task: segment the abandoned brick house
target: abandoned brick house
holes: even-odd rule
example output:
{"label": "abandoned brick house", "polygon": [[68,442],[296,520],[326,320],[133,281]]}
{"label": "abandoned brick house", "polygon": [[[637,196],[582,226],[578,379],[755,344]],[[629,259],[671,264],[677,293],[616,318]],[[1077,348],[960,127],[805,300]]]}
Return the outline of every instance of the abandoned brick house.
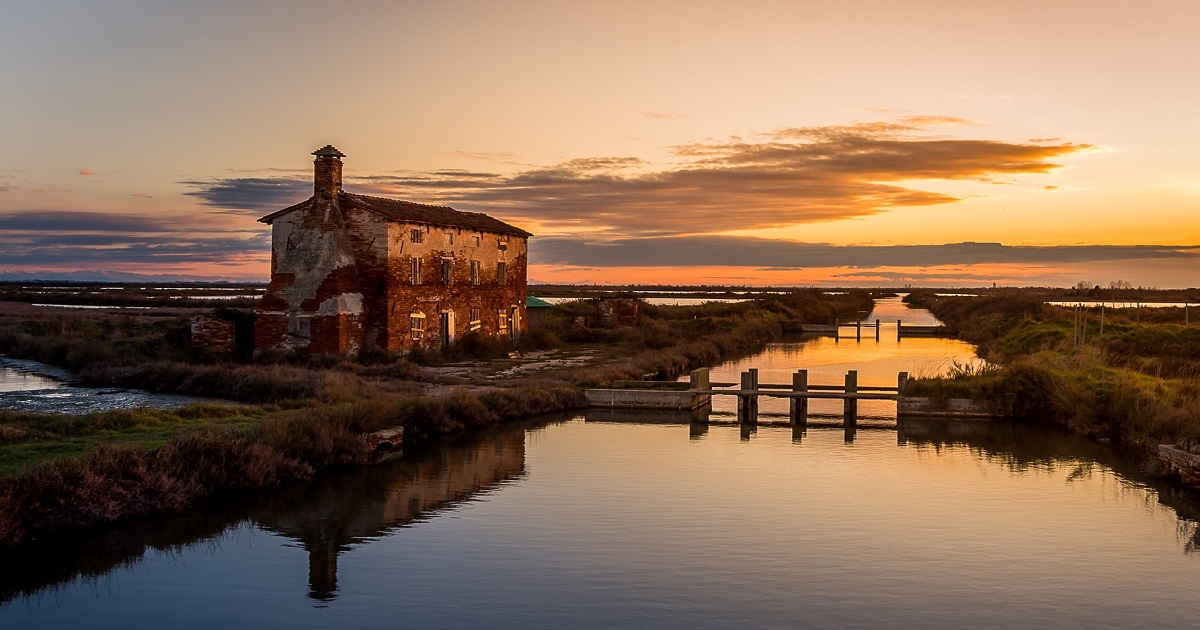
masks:
{"label": "abandoned brick house", "polygon": [[396,351],[446,346],[472,330],[488,336],[516,339],[525,324],[526,262],[528,232],[486,215],[437,206],[350,193],[342,190],[342,153],[328,145],[316,151],[313,197],[258,219],[272,226],[271,281],[256,311],[255,350],[282,348],[300,352],[353,355],[369,349]]}

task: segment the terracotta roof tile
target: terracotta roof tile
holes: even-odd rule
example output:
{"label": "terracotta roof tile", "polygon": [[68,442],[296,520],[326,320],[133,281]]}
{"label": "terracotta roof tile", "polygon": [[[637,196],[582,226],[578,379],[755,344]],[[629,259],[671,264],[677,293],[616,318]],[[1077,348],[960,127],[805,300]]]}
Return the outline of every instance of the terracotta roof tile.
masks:
{"label": "terracotta roof tile", "polygon": [[[532,234],[482,213],[458,211],[447,206],[436,206],[386,198],[349,193],[343,191],[338,194],[338,202],[351,204],[376,213],[390,220],[401,222],[421,223],[445,227],[459,227],[497,233],[528,237]],[[270,224],[274,219],[287,213],[307,206],[315,200],[315,197],[263,217],[258,221]]]}

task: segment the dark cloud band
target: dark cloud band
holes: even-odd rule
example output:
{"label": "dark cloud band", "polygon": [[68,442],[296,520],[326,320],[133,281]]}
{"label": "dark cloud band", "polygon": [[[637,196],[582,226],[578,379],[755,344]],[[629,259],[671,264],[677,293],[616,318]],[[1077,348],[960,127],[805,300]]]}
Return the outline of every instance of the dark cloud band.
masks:
{"label": "dark cloud band", "polygon": [[790,269],[847,267],[860,268],[998,264],[1062,264],[1127,260],[1200,259],[1200,244],[1194,247],[1089,245],[1085,246],[1008,246],[997,243],[964,243],[937,245],[846,246],[723,236],[695,236],[691,237],[643,238],[598,242],[569,238],[538,238],[530,244],[530,260],[535,264],[593,267],[664,267],[731,266],[778,270]]}

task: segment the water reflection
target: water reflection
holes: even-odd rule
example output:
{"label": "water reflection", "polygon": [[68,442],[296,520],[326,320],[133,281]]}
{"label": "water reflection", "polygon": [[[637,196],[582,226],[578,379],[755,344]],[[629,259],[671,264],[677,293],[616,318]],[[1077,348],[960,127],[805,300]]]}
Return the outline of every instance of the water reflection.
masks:
{"label": "water reflection", "polygon": [[141,407],[171,408],[185,406],[203,400],[195,397],[167,394],[161,394],[138,390],[78,387],[73,385],[74,376],[67,370],[33,361],[0,357],[0,409],[45,413],[83,414]]}
{"label": "water reflection", "polygon": [[267,497],[238,501],[219,509],[201,509],[184,516],[150,520],[79,539],[58,541],[0,554],[0,602],[34,594],[78,579],[93,580],[116,568],[136,566],[149,551],[178,555],[198,545],[212,544],[228,532],[247,527],[256,527],[283,535],[308,553],[309,597],[322,601],[334,600],[338,591],[338,557],[354,548],[479,497],[525,474],[525,431],[518,429],[466,444],[445,446],[360,470],[326,476],[312,483]]}
{"label": "water reflection", "polygon": [[324,479],[310,487],[303,495],[294,495],[256,513],[253,518],[259,526],[297,540],[308,553],[310,597],[320,600],[333,599],[337,590],[338,556],[355,545],[364,543],[477,496],[523,474],[525,467],[525,433],[517,431],[474,444],[436,450],[426,456],[382,464],[368,472]]}
{"label": "water reflection", "polygon": [[7,392],[21,392],[58,389],[67,385],[66,381],[72,378],[69,372],[31,361],[18,360],[0,356],[0,393]]}
{"label": "water reflection", "polygon": [[[852,445],[835,429],[670,422],[636,423],[608,421],[559,423],[531,432],[509,432],[344,474],[239,506],[125,527],[89,539],[0,558],[0,585],[4,599],[53,590],[52,605],[0,606],[0,625],[159,627],[169,618],[195,625],[373,626],[401,619],[416,626],[561,627],[606,623],[631,626],[1006,627],[1033,625],[1119,627],[1151,611],[1164,628],[1190,618],[1186,609],[1148,596],[1179,600],[1190,565],[1178,553],[1197,549],[1195,498],[1142,476],[1118,450],[1027,426],[904,419],[896,431],[862,428]],[[753,589],[713,589],[720,582],[755,584]]]}
{"label": "water reflection", "polygon": [[[974,346],[957,339],[921,337],[896,338],[896,320],[902,320],[906,324],[929,326],[942,324],[928,310],[908,308],[898,297],[878,300],[867,321],[881,320],[881,333],[878,341],[872,335],[861,340],[807,335],[788,336],[780,342],[770,344],[760,353],[726,362],[711,369],[710,378],[713,382],[737,383],[742,372],[751,368],[758,368],[760,383],[791,385],[793,373],[799,369],[808,369],[810,385],[841,385],[848,371],[857,370],[859,386],[896,386],[898,373],[907,372],[913,377],[944,374],[956,364],[973,366],[983,362],[976,356]],[[863,399],[859,404],[858,414],[863,426],[895,424],[895,402]],[[840,421],[842,412],[840,400],[810,400],[809,414],[818,422],[825,418]],[[767,418],[787,418],[789,404],[785,399],[760,398],[760,416]],[[715,396],[712,409],[716,416],[728,416],[736,413],[734,397]],[[853,327],[843,330],[853,334]]]}
{"label": "water reflection", "polygon": [[1186,554],[1193,554],[1200,550],[1200,492],[1145,474],[1137,463],[1142,460],[1138,453],[1070,436],[1065,431],[1053,427],[994,420],[988,421],[904,416],[897,424],[897,441],[899,445],[937,451],[957,446],[967,446],[983,459],[996,463],[1011,471],[1021,473],[1037,469],[1049,471],[1069,469],[1066,479],[1068,483],[1111,472],[1128,483],[1122,486],[1122,491],[1144,493],[1172,511],[1178,516],[1177,531]]}

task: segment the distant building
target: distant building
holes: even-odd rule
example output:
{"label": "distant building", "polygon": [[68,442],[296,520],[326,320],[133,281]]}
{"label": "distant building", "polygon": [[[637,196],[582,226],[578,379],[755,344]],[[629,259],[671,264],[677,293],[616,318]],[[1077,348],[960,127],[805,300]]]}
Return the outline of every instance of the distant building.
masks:
{"label": "distant building", "polygon": [[342,190],[342,153],[328,145],[315,152],[314,197],[258,219],[272,226],[272,280],[256,311],[255,349],[285,348],[300,352],[353,355],[369,349],[396,351],[445,346],[468,332],[515,339],[526,324],[527,240],[532,234],[484,214],[458,211],[452,208],[349,193]]}
{"label": "distant building", "polygon": [[548,317],[548,313],[553,305],[545,300],[532,296],[527,296],[526,300],[527,316],[527,321],[530,326],[541,326],[546,324]]}

